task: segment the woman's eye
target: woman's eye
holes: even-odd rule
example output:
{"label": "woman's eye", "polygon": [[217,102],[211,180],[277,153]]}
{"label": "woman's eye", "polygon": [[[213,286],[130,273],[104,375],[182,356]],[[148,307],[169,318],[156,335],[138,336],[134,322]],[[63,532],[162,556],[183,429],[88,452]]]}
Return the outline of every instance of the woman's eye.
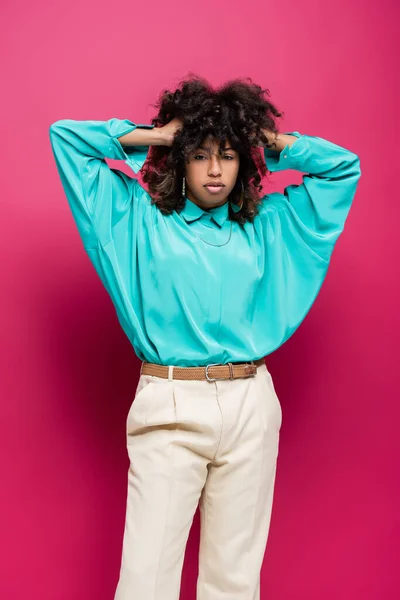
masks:
{"label": "woman's eye", "polygon": [[[226,158],[230,160],[233,160],[234,157],[230,155],[225,155],[224,158]],[[200,158],[207,158],[202,155],[195,155],[194,157],[195,159]]]}

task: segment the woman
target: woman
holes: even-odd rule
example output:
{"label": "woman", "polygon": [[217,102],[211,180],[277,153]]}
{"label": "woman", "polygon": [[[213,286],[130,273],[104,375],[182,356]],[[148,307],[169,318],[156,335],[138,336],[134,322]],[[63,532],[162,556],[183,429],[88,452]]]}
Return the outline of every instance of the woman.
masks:
{"label": "woman", "polygon": [[[325,278],[335,243],[342,231],[361,173],[357,154],[321,138],[296,132],[278,133],[275,120],[283,114],[268,100],[269,92],[249,81],[234,80],[214,89],[201,77],[190,77],[173,92],[164,91],[158,103],[159,112],[150,125],[139,125],[129,120],[87,121],[61,120],[50,125],[50,139],[61,180],[86,252],[113,301],[120,322],[142,364],[139,382],[126,421],[127,446],[130,463],[122,562],[115,600],[177,600],[185,548],[194,513],[200,502],[201,532],[197,594],[198,600],[258,600],[260,596],[260,571],[269,532],[282,412],[264,357],[279,347],[294,333],[310,309]],[[261,175],[289,168],[305,172],[302,185],[290,185],[281,193],[261,194]],[[125,160],[136,174],[144,164],[143,179],[150,191],[146,191],[136,179],[108,166],[104,158]]]}

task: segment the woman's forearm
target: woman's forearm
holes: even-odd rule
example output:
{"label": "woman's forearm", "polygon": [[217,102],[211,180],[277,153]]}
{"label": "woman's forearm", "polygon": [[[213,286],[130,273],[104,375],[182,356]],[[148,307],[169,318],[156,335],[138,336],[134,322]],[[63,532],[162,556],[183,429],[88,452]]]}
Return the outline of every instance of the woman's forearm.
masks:
{"label": "woman's forearm", "polygon": [[[163,145],[169,145],[169,138],[167,132],[161,127],[155,127],[151,129],[147,129],[138,127],[136,129],[118,138],[117,138],[122,145],[127,146],[140,146]],[[269,130],[263,129],[263,131],[267,138],[269,143],[273,143],[270,149],[278,151],[278,152],[284,149],[287,145],[291,146],[297,139],[295,136],[281,133],[275,134]]]}
{"label": "woman's forearm", "polygon": [[162,128],[155,127],[151,129],[147,129],[138,127],[130,132],[118,138],[117,138],[122,145],[127,146],[141,146],[162,145],[166,145],[166,141],[165,134]]}
{"label": "woman's forearm", "polygon": [[292,146],[298,138],[295,136],[288,134],[279,133],[277,134],[265,129],[261,130],[267,138],[269,143],[275,144],[268,149],[279,151],[283,150],[287,145]]}

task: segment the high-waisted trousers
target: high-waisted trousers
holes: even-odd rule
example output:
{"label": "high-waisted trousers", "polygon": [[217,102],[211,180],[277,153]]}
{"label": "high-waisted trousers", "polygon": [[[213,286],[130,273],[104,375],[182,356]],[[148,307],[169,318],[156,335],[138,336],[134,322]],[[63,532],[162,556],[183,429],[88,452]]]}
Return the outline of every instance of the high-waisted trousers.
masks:
{"label": "high-waisted trousers", "polygon": [[123,536],[121,568],[114,600],[179,600],[182,569],[187,541],[197,506],[200,510],[200,540],[196,600],[260,600],[260,573],[268,537],[272,509],[282,412],[270,373],[265,363],[258,367],[256,376],[212,381],[173,379],[173,368],[169,367],[169,379],[141,374],[133,401],[126,419],[126,437],[129,462],[125,527]]}

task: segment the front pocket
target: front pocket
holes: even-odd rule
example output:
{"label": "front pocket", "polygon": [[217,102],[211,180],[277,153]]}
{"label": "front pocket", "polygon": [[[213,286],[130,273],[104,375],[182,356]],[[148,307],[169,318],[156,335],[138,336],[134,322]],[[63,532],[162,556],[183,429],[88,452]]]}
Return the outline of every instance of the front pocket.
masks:
{"label": "front pocket", "polygon": [[126,428],[127,434],[137,427],[145,424],[146,413],[148,405],[152,392],[152,388],[155,383],[151,375],[141,375],[137,386],[134,399],[129,409],[126,420]]}
{"label": "front pocket", "polygon": [[283,417],[281,404],[275,389],[272,376],[270,372],[268,371],[266,372],[267,376],[267,382],[270,389],[270,391],[275,402],[276,410],[277,408],[278,422],[278,431],[279,431],[282,425],[282,419]]}
{"label": "front pocket", "polygon": [[282,422],[282,412],[281,405],[275,390],[271,374],[265,369],[259,374],[260,378],[258,392],[258,397],[264,429],[266,431],[272,428],[279,432]]}

